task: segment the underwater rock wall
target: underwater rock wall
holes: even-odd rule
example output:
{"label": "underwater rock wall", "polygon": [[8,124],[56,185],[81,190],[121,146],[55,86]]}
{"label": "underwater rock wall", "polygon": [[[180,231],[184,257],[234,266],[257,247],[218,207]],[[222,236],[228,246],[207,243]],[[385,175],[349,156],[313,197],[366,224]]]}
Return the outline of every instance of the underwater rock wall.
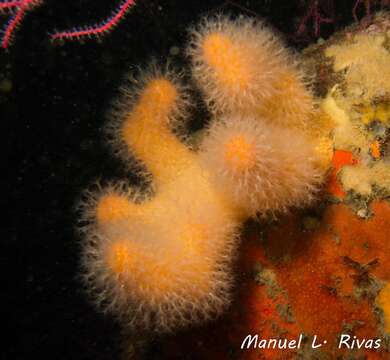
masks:
{"label": "underwater rock wall", "polygon": [[[304,50],[302,56],[303,70],[312,80],[312,87],[318,106],[332,124],[331,138],[333,151],[332,162],[323,196],[314,209],[299,211],[274,221],[268,219],[262,224],[249,226],[242,240],[242,249],[237,270],[240,274],[236,300],[227,316],[220,322],[210,327],[206,335],[196,331],[183,335],[180,339],[185,345],[179,349],[175,348],[176,338],[164,346],[169,355],[185,354],[185,347],[192,343],[197,343],[194,353],[202,357],[249,359],[389,359],[390,353],[390,197],[390,14],[383,13],[375,16],[371,24],[365,27],[355,24],[336,34],[326,41],[322,41]],[[283,339],[296,340],[304,333],[304,340],[299,349],[240,349],[247,334],[258,334],[260,339]],[[313,339],[322,346],[313,349]],[[375,349],[376,339],[380,339],[380,347]],[[348,339],[340,345],[340,339]]]}
{"label": "underwater rock wall", "polygon": [[[390,210],[389,199],[389,101],[390,97],[389,14],[380,14],[367,29],[355,25],[304,51],[301,59],[288,53],[267,29],[245,18],[233,22],[223,19],[204,23],[194,32],[188,52],[192,59],[193,74],[214,118],[198,142],[197,153],[178,140],[171,128],[179,129],[189,99],[178,79],[169,71],[151,71],[138,80],[138,91],[127,90],[118,121],[112,125],[114,142],[122,142],[119,153],[127,159],[129,155],[141,160],[148,170],[143,175],[152,183],[149,193],[114,185],[91,195],[84,209],[88,224],[84,252],[85,280],[100,308],[116,315],[126,328],[160,332],[173,331],[225,315],[209,326],[163,338],[161,353],[162,358],[180,358],[190,350],[194,358],[287,359],[313,359],[356,358],[385,359],[389,357]],[[260,348],[240,349],[247,334],[257,334],[265,339],[299,339],[300,346],[284,349]],[[244,226],[241,249],[237,250],[239,225],[250,217],[258,219]],[[350,344],[340,347],[341,336],[350,338]],[[232,260],[239,252],[238,263],[233,267]],[[313,339],[322,345],[313,349]],[[238,284],[232,297],[232,283]],[[366,339],[360,346],[355,339]]]}

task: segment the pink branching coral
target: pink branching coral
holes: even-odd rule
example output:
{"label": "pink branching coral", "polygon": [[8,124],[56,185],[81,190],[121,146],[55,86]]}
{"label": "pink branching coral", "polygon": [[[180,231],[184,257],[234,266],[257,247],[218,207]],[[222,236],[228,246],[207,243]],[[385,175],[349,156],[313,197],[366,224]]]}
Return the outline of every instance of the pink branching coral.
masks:
{"label": "pink branching coral", "polygon": [[372,0],[356,0],[352,10],[353,17],[355,21],[359,21],[357,13],[357,11],[360,5],[364,4],[365,12],[367,17],[370,17],[372,14],[372,3],[377,2],[379,2],[381,8],[385,8],[390,6],[390,1],[388,0],[378,0],[380,1]]}
{"label": "pink branching coral", "polygon": [[38,0],[16,0],[14,1],[4,1],[0,2],[0,11],[5,10],[11,11],[15,11],[14,15],[10,19],[2,31],[1,41],[1,45],[3,49],[7,48],[11,42],[14,33],[17,28],[22,22],[27,12],[40,5],[41,5],[42,1]]}
{"label": "pink branching coral", "polygon": [[315,149],[311,129],[317,125],[312,97],[305,87],[292,57],[283,47],[280,41],[262,24],[248,19],[233,20],[217,17],[204,20],[193,33],[188,52],[192,56],[194,76],[214,117],[208,129],[200,141],[198,153],[180,141],[175,133],[182,127],[189,98],[178,76],[167,70],[153,70],[136,80],[137,86],[126,91],[120,109],[119,119],[113,119],[113,141],[127,161],[129,155],[142,163],[152,181],[151,189],[146,193],[124,186],[111,186],[89,195],[83,210],[89,224],[85,229],[83,264],[86,283],[99,307],[117,316],[126,327],[155,331],[169,331],[215,318],[229,305],[232,285],[231,265],[236,251],[240,226],[248,217],[268,213],[278,214],[292,207],[305,205],[312,201],[321,184],[324,168],[320,165],[323,154]]}
{"label": "pink branching coral", "polygon": [[[302,36],[306,31],[308,22],[311,21],[313,25],[313,34],[317,39],[320,35],[321,27],[322,23],[326,24],[335,23],[334,14],[328,14],[328,16],[323,14],[323,8],[325,7],[328,9],[333,9],[333,0],[310,0],[309,3],[308,8],[305,14],[301,20],[298,27],[296,34],[298,36]],[[326,5],[328,6],[324,6],[324,2]]]}
{"label": "pink branching coral", "polygon": [[125,0],[113,11],[110,17],[106,19],[99,23],[89,26],[79,27],[72,29],[61,31],[55,32],[50,35],[51,40],[69,40],[102,36],[112,31],[115,26],[121,21],[129,10],[131,8],[135,5],[135,0]]}
{"label": "pink branching coral", "polygon": [[[78,27],[72,29],[61,31],[57,31],[50,34],[51,40],[71,40],[84,38],[99,37],[108,34],[125,16],[128,12],[135,4],[135,0],[125,0],[114,9],[110,17],[96,24],[90,26]],[[1,42],[2,49],[8,48],[12,40],[17,27],[20,26],[27,12],[42,4],[44,0],[13,0],[9,1],[5,0],[0,0],[0,11],[9,11],[15,13],[5,25],[2,31]]]}

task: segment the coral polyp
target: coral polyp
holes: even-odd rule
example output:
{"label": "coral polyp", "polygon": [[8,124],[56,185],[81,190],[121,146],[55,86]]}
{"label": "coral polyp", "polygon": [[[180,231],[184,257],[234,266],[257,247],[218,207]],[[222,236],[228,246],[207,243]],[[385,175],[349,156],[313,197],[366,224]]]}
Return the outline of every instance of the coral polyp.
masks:
{"label": "coral polyp", "polygon": [[178,76],[163,70],[151,70],[138,79],[138,87],[126,89],[118,118],[112,121],[113,142],[125,159],[134,158],[140,163],[150,181],[150,189],[145,193],[136,188],[113,186],[92,195],[86,211],[89,215],[83,260],[85,280],[99,307],[116,315],[126,327],[154,331],[170,331],[214,318],[223,312],[231,301],[232,263],[236,253],[240,226],[248,217],[285,212],[288,208],[306,205],[312,201],[321,184],[325,169],[321,164],[324,153],[316,149],[309,119],[318,127],[314,117],[314,104],[294,64],[289,66],[286,51],[270,31],[248,19],[236,21],[220,18],[203,21],[196,40],[191,42],[188,52],[193,58],[193,72],[207,103],[215,117],[200,141],[198,153],[185,144],[175,135],[175,129],[182,127],[189,97]]}

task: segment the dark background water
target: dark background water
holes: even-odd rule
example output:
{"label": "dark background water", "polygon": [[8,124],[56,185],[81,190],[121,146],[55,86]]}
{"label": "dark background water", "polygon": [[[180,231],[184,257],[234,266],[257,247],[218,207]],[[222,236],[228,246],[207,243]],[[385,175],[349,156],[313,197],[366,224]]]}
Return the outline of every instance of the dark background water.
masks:
{"label": "dark background water", "polygon": [[[48,41],[48,32],[73,26],[93,23],[106,17],[118,1],[102,0],[49,1],[28,14],[8,51],[0,50],[0,84],[12,86],[8,90],[0,86],[0,111],[5,157],[2,205],[5,230],[1,237],[2,286],[1,291],[2,330],[11,337],[0,346],[0,359],[27,359],[35,357],[39,359],[115,359],[119,357],[119,326],[111,319],[96,312],[88,301],[78,279],[80,246],[75,229],[77,214],[74,209],[82,191],[97,179],[112,180],[131,176],[119,160],[113,157],[104,141],[103,134],[107,111],[126,75],[138,65],[145,66],[152,57],[163,63],[168,57],[174,65],[187,68],[187,60],[183,54],[188,26],[195,24],[203,14],[222,12],[255,16],[264,19],[279,31],[291,46],[301,47],[314,39],[310,32],[304,37],[295,37],[297,25],[306,11],[308,1],[260,0],[237,1],[149,0],[138,0],[137,4],[113,32],[103,39],[54,45]],[[336,25],[323,25],[321,35],[327,37],[336,29],[352,21],[351,11],[355,0],[336,1],[335,15]],[[193,117],[193,127],[200,127],[207,116],[201,103]],[[150,350],[150,358],[159,359],[159,355]],[[181,50],[177,55],[172,55],[173,46]],[[0,20],[3,24],[8,17],[3,13]]]}

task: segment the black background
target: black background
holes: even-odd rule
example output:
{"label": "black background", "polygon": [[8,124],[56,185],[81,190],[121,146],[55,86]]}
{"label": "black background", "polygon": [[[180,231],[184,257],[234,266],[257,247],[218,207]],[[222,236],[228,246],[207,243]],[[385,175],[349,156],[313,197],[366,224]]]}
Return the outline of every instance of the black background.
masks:
{"label": "black background", "polygon": [[[6,51],[0,50],[0,82],[5,79],[13,84],[11,91],[0,92],[0,117],[5,155],[5,167],[1,174],[4,181],[2,205],[5,230],[1,237],[1,266],[2,281],[1,294],[2,328],[9,339],[4,338],[0,347],[0,359],[7,359],[117,359],[119,326],[113,320],[98,313],[89,303],[77,278],[79,266],[79,240],[75,229],[77,214],[74,209],[82,191],[97,179],[111,180],[131,176],[119,160],[113,157],[104,140],[103,133],[107,112],[124,78],[136,65],[145,66],[152,57],[163,63],[168,58],[177,66],[187,68],[187,60],[183,54],[188,26],[195,24],[202,15],[220,12],[235,14],[242,13],[264,19],[280,32],[290,45],[299,48],[314,40],[310,30],[305,38],[294,36],[298,23],[306,11],[308,1],[254,0],[230,2],[217,0],[204,1],[182,0],[138,0],[137,4],[113,32],[104,38],[70,42],[54,45],[48,39],[48,32],[78,25],[94,23],[106,17],[119,0],[48,0],[40,7],[29,13],[15,37],[13,45]],[[336,1],[335,15],[336,25],[323,25],[321,35],[325,37],[352,21],[351,11],[355,0]],[[194,128],[201,126],[208,116],[198,99],[198,105],[192,123]],[[174,46],[180,47],[180,55],[170,56],[170,49]],[[158,353],[151,350],[148,357],[159,359]],[[1,14],[0,21],[5,24],[8,14]],[[359,16],[365,15],[361,6]]]}

